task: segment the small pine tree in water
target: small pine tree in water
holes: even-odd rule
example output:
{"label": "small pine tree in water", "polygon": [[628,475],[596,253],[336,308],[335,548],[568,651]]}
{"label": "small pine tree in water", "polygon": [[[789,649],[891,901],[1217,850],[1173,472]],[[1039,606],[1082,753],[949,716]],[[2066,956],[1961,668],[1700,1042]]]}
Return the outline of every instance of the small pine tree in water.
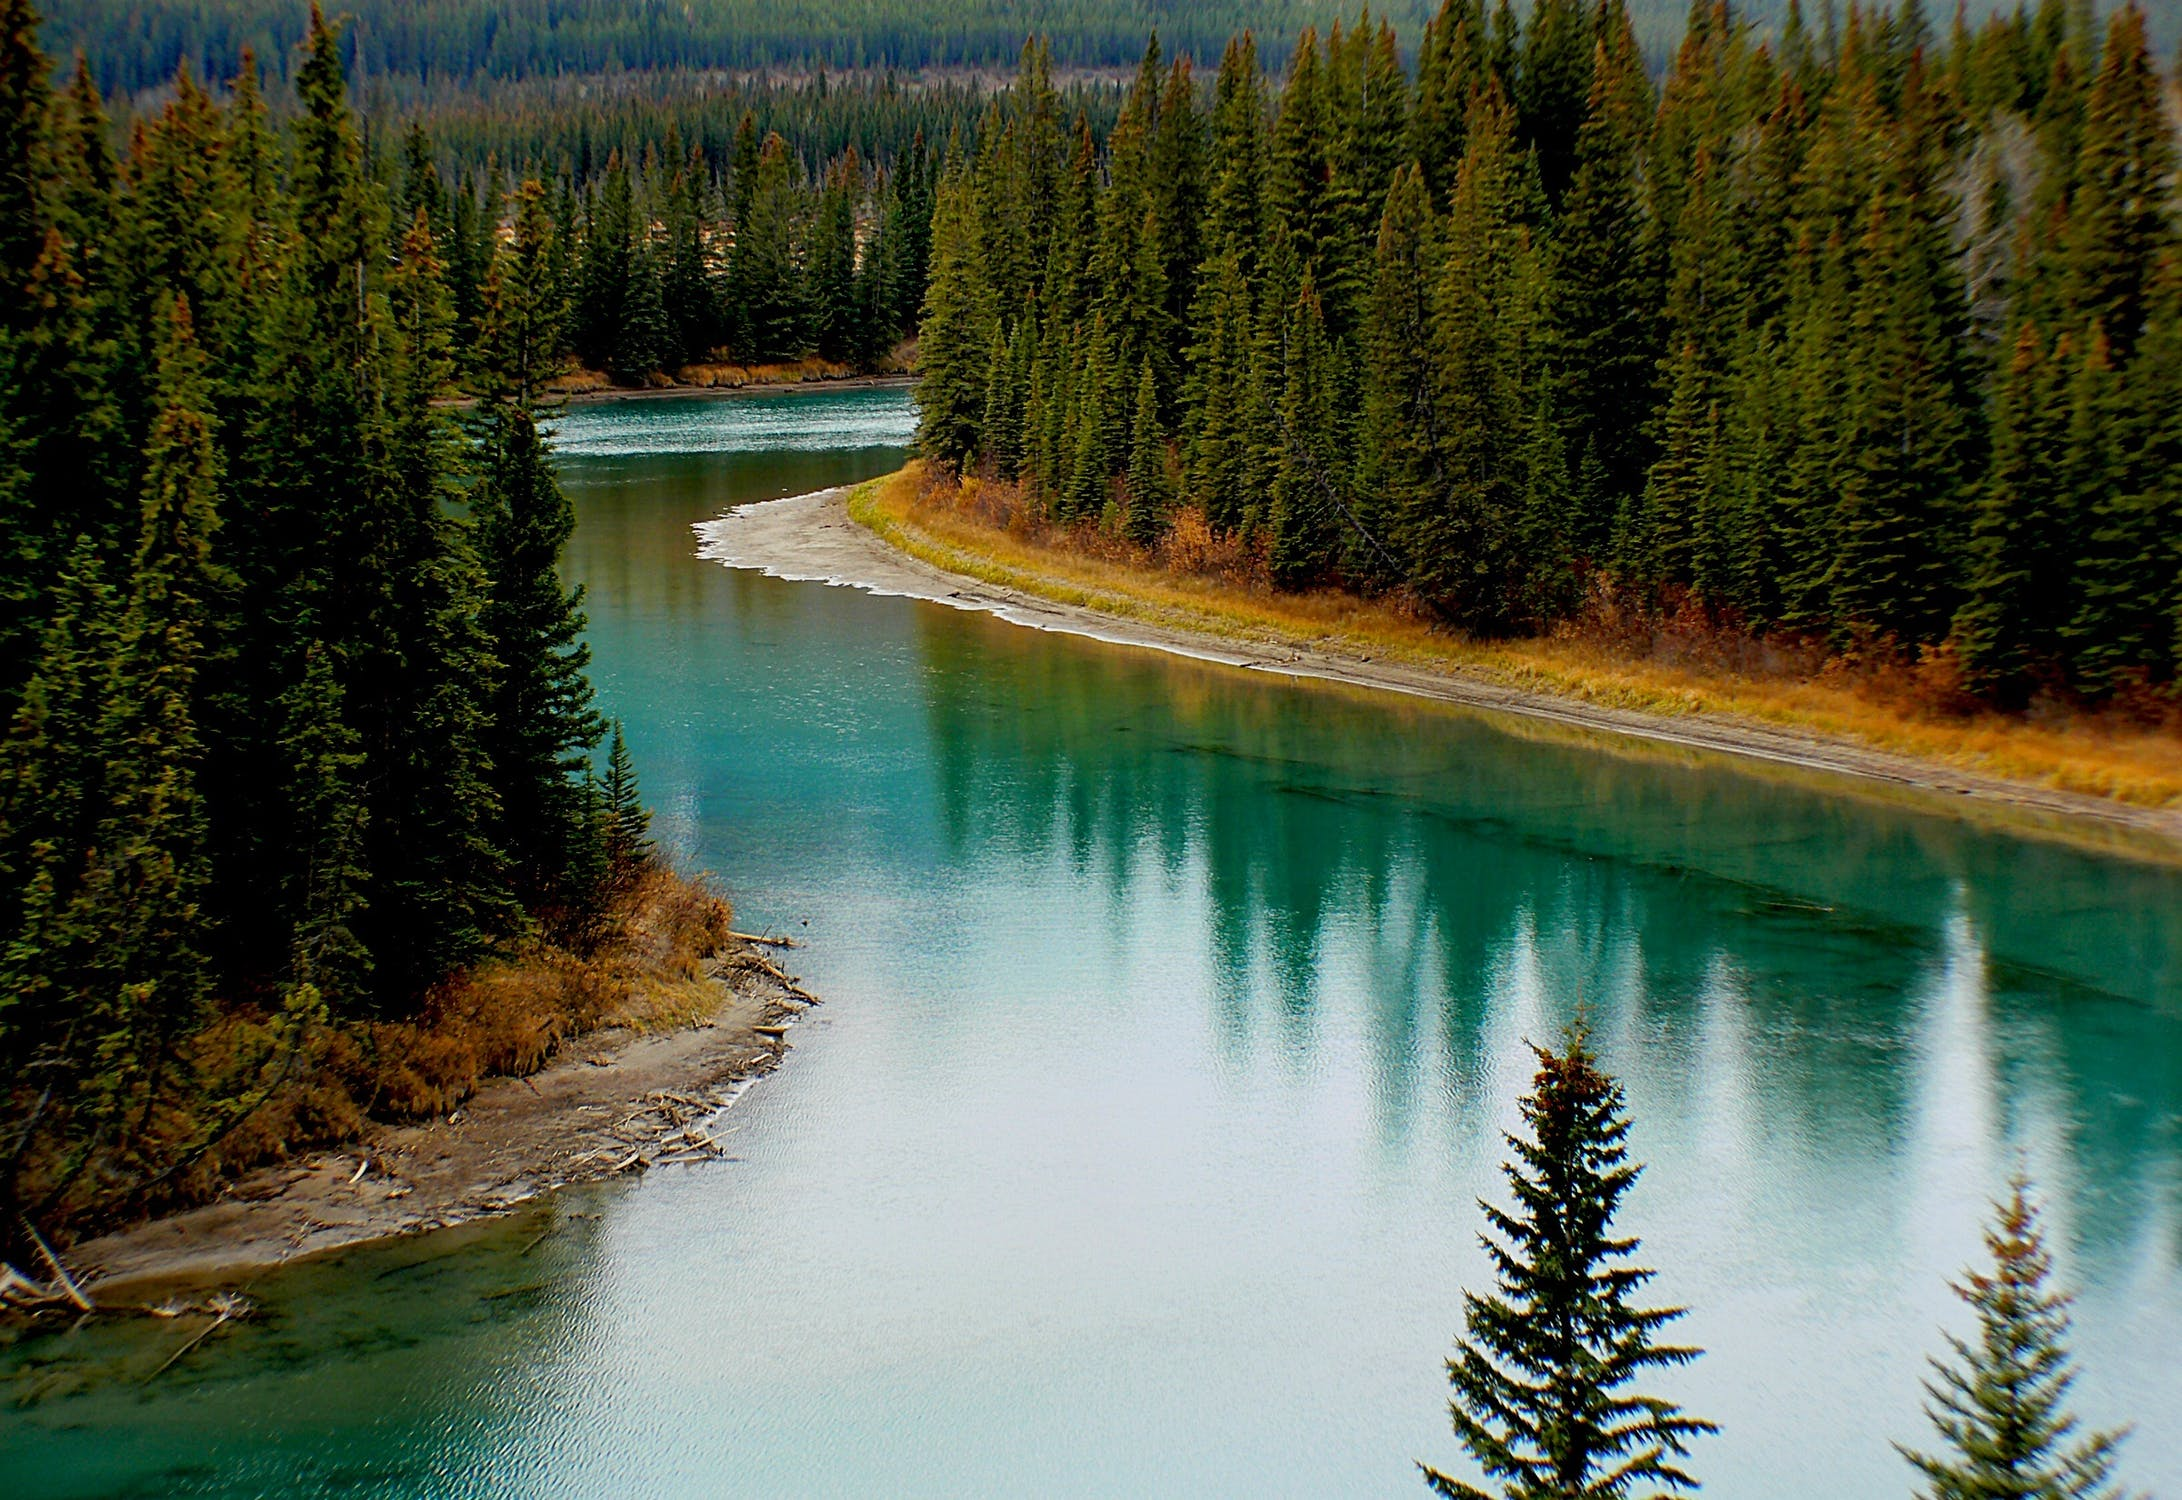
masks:
{"label": "small pine tree in water", "polygon": [[1993,1261],[1990,1271],[1969,1270],[1953,1290],[1977,1313],[1978,1330],[1974,1341],[1947,1335],[1954,1361],[1931,1360],[1936,1379],[1926,1381],[1927,1414],[1943,1441],[1940,1452],[1929,1454],[1896,1445],[1925,1481],[1919,1500],[2122,1500],[2112,1472],[2125,1431],[2101,1431],[2070,1440],[2078,1421],[2062,1404],[2075,1377],[2067,1347],[2070,1297],[2047,1288],[2053,1262],[2044,1243],[2026,1181],[2018,1177],[1984,1239]]}
{"label": "small pine tree in water", "polygon": [[1502,1165],[1517,1203],[1512,1213],[1480,1201],[1494,1234],[1480,1236],[1497,1269],[1498,1295],[1465,1294],[1466,1332],[1448,1366],[1454,1431],[1485,1477],[1485,1488],[1423,1466],[1433,1490],[1457,1500],[1613,1500],[1698,1487],[1680,1465],[1691,1439],[1717,1429],[1663,1399],[1629,1389],[1646,1371],[1692,1362],[1700,1349],[1655,1343],[1656,1333],[1686,1310],[1635,1308],[1630,1300],[1655,1272],[1628,1264],[1640,1241],[1609,1232],[1620,1199],[1642,1170],[1628,1159],[1621,1087],[1598,1068],[1581,1027],[1569,1031],[1559,1052],[1531,1045],[1540,1067],[1520,1110],[1530,1138],[1505,1137],[1516,1158]]}

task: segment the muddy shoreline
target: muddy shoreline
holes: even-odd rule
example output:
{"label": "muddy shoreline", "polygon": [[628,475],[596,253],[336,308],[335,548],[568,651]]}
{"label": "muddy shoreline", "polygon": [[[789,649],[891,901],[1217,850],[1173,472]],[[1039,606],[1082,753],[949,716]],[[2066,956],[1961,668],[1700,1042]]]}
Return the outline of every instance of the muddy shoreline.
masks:
{"label": "muddy shoreline", "polygon": [[752,1082],[780,1065],[793,1027],[816,1002],[755,945],[739,941],[710,962],[707,981],[718,990],[718,1007],[684,1027],[643,1033],[616,1026],[569,1040],[545,1068],[526,1078],[492,1078],[450,1115],[417,1123],[380,1125],[342,1148],[313,1153],[243,1175],[213,1202],[75,1245],[64,1257],[72,1274],[94,1304],[139,1305],[310,1256],[490,1218],[563,1187],[625,1174],[722,1158],[720,1117]]}
{"label": "muddy shoreline", "polygon": [[849,515],[847,487],[744,506],[695,527],[702,557],[791,581],[815,581],[990,613],[1011,623],[1279,675],[1396,693],[1536,720],[1597,737],[1603,749],[1638,742],[1713,758],[1723,767],[1827,779],[1835,790],[1910,800],[1930,811],[1991,817],[2016,832],[2095,842],[2116,852],[2165,860],[2182,858],[2182,811],[2144,807],[1989,775],[1716,713],[1669,716],[1615,708],[1515,688],[1460,671],[1377,660],[1338,647],[1279,639],[1247,640],[1159,625],[1057,601],[950,572],[900,551]]}

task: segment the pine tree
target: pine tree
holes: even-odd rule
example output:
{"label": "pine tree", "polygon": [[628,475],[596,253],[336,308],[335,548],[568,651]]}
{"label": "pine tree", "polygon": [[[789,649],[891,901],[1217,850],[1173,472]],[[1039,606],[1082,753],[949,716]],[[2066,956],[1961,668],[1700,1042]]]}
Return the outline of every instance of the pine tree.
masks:
{"label": "pine tree", "polygon": [[631,756],[626,745],[620,721],[612,723],[607,769],[600,786],[604,829],[603,840],[610,871],[616,880],[625,881],[654,857],[654,845],[649,835],[649,814],[643,807]]}
{"label": "pine tree", "polygon": [[1481,1237],[1496,1269],[1497,1295],[1464,1294],[1467,1333],[1449,1364],[1453,1426],[1488,1488],[1424,1467],[1434,1490],[1462,1500],[1609,1499],[1698,1487],[1681,1465],[1692,1439],[1717,1429],[1665,1400],[1630,1389],[1652,1371],[1688,1364],[1702,1351],[1655,1342],[1659,1332],[1684,1310],[1636,1308],[1631,1300],[1655,1275],[1630,1263],[1639,1241],[1611,1233],[1619,1202],[1642,1169],[1626,1156],[1627,1123],[1620,1086],[1599,1070],[1580,1028],[1556,1051],[1532,1046],[1540,1068],[1520,1108],[1529,1137],[1506,1136],[1515,1158],[1502,1165],[1516,1203],[1512,1211],[1481,1203],[1494,1234]]}
{"label": "pine tree", "polygon": [[808,348],[809,310],[797,254],[799,165],[778,133],[768,134],[758,155],[742,216],[738,220],[726,274],[726,298],[739,317],[740,342],[734,346],[737,359],[749,364],[798,358]]}
{"label": "pine tree", "polygon": [[2049,353],[2036,328],[2026,325],[2018,331],[2014,354],[2003,372],[1993,401],[1991,462],[1972,514],[1965,599],[1954,620],[1954,633],[1973,683],[2006,703],[2020,705],[2040,669],[2057,662],[2071,562],[2070,528],[2056,461],[2062,449],[2068,402],[2059,370],[2075,347],[2070,340]]}
{"label": "pine tree", "polygon": [[979,250],[969,188],[956,171],[940,188],[933,223],[932,268],[924,307],[921,338],[922,372],[918,388],[920,450],[939,461],[965,465],[981,448],[980,426],[985,402],[985,365],[995,337],[997,316],[979,271]]}
{"label": "pine tree", "polygon": [[2059,292],[2064,308],[2064,329],[2081,334],[2087,321],[2096,324],[2116,365],[2125,365],[2133,354],[2147,314],[2147,300],[2160,258],[2178,239],[2177,221],[2170,202],[2176,157],[2174,128],[2161,98],[2160,80],[2146,44],[2143,10],[2128,3],[2111,16],[2099,68],[2086,99],[2077,156],[2071,178],[2074,186],[2058,248]]}
{"label": "pine tree", "polygon": [[557,573],[561,552],[574,527],[574,512],[560,488],[533,413],[523,402],[497,403],[486,439],[486,468],[472,501],[486,586],[481,623],[497,666],[492,687],[488,752],[500,813],[498,842],[511,858],[518,891],[530,905],[572,909],[583,905],[590,893],[570,887],[569,873],[585,861],[589,830],[577,783],[602,726],[591,704],[581,587],[566,588]]}
{"label": "pine tree", "polygon": [[1625,8],[1616,0],[1600,12],[1608,29],[1601,37],[1583,121],[1574,141],[1573,173],[1556,228],[1545,249],[1547,286],[1542,352],[1569,434],[1578,510],[1570,541],[1573,552],[1596,559],[1604,555],[1615,517],[1640,493],[1652,456],[1654,414],[1659,398],[1664,281],[1642,199],[1645,142],[1654,105]]}
{"label": "pine tree", "polygon": [[1346,477],[1341,466],[1341,415],[1337,407],[1332,354],[1319,298],[1309,272],[1287,319],[1283,339],[1285,354],[1279,409],[1279,442],[1269,510],[1270,560],[1275,581],[1286,588],[1302,587],[1322,577],[1335,558],[1339,542],[1337,524],[1346,507]]}
{"label": "pine tree", "polygon": [[1167,529],[1173,502],[1168,475],[1168,445],[1160,423],[1158,394],[1149,360],[1143,363],[1136,390],[1129,459],[1126,471],[1127,494],[1126,533],[1135,544],[1148,548],[1156,545]]}
{"label": "pine tree", "polygon": [[1513,143],[1514,112],[1493,90],[1477,99],[1466,132],[1468,142],[1448,214],[1433,326],[1437,342],[1442,479],[1433,492],[1419,494],[1405,523],[1403,551],[1412,562],[1412,581],[1427,600],[1469,629],[1505,631],[1519,612],[1521,559],[1516,549],[1522,480],[1520,454],[1527,404],[1524,396],[1537,274],[1528,229],[1534,185],[1527,159]]}
{"label": "pine tree", "polygon": [[1426,508],[1444,483],[1437,345],[1433,333],[1433,298],[1441,275],[1439,237],[1421,169],[1411,165],[1398,174],[1388,195],[1378,234],[1375,274],[1365,331],[1365,393],[1356,480],[1358,523],[1370,541],[1356,551],[1357,574],[1385,586],[1401,582],[1403,572],[1388,540],[1399,533],[1406,518]]}
{"label": "pine tree", "polygon": [[1896,1446],[1922,1478],[1924,1500],[2120,1500],[2113,1473],[2124,1431],[2098,1431],[2076,1436],[2077,1420],[2064,1406],[2075,1376],[2068,1348],[2070,1298],[2049,1288],[2052,1263],[2025,1180],[2018,1176],[1985,1236],[1992,1269],[1969,1271],[1953,1290],[1977,1315],[1975,1341],[1947,1335],[1953,1361],[1931,1360],[1935,1378],[1925,1382],[1926,1410],[1942,1444],[1935,1454]]}

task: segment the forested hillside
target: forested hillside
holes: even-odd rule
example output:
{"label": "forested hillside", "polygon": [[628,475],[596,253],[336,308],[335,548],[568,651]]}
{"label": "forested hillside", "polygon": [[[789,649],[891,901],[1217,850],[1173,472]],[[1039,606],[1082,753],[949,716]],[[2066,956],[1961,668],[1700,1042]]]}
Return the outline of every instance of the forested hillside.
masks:
{"label": "forested hillside", "polygon": [[[1154,28],[1176,45],[1212,55],[1231,31],[1247,27],[1286,43],[1308,25],[1327,25],[1341,11],[1335,0],[1222,0],[1213,6],[1149,0],[774,0],[442,0],[355,0],[349,52],[360,78],[472,86],[515,79],[668,70],[1011,68],[1027,35],[1047,35],[1064,66],[1124,70],[1132,64]],[[304,24],[291,0],[74,0],[55,20],[54,46],[89,50],[103,87],[129,92],[165,84],[185,58],[221,77],[233,72],[245,47],[268,59],[290,57]],[[1430,12],[1422,0],[1395,0],[1385,11],[1398,27],[1419,29]]]}
{"label": "forested hillside", "polygon": [[1939,651],[1970,689],[2007,704],[2050,690],[2092,700],[2175,679],[2182,600],[2182,250],[2173,102],[2135,6],[2099,26],[2060,2],[1983,25],[1934,30],[1912,2],[1815,31],[1793,10],[1775,45],[1724,2],[1696,8],[1664,80],[1654,84],[1622,0],[1542,0],[1520,32],[1494,22],[1476,0],[1448,0],[1406,76],[1392,31],[1371,19],[1300,42],[1279,86],[1267,83],[1247,35],[1229,44],[1208,102],[1188,64],[1151,51],[1105,146],[1071,132],[1038,65],[939,186],[923,344],[924,447],[937,458],[1022,484],[1046,514],[1158,544],[1178,514],[1263,547],[1278,584],[1396,591],[1475,633],[1533,632],[1601,609],[1697,613],[1724,630],[1790,633],[1853,653]]}
{"label": "forested hillside", "polygon": [[[555,573],[573,518],[549,465],[531,405],[559,334],[543,188],[518,187],[507,233],[455,245],[435,198],[415,179],[384,184],[363,147],[331,30],[314,26],[298,68],[292,124],[276,129],[248,72],[223,106],[188,84],[117,153],[89,75],[52,92],[27,0],[0,2],[0,790],[0,1240],[32,1220],[96,1214],[173,1188],[251,1111],[280,1095],[297,1136],[322,1129],[348,1081],[383,1077],[364,1025],[418,1018],[452,975],[526,933],[582,947],[636,854],[639,821],[626,775],[603,792],[586,769],[601,728],[592,710],[579,605]],[[450,262],[481,253],[470,380],[484,398],[467,418],[448,408],[458,357]]]}
{"label": "forested hillside", "polygon": [[[1155,29],[1171,49],[1209,60],[1235,31],[1253,30],[1268,65],[1284,65],[1292,42],[1308,25],[1324,30],[1346,10],[1342,0],[1221,0],[1213,5],[1157,0],[784,0],[356,0],[341,11],[352,20],[346,53],[360,78],[407,96],[436,89],[480,90],[513,80],[698,70],[1009,69],[1027,36],[1044,36],[1059,67],[1125,72]],[[101,88],[126,93],[161,87],[187,59],[204,75],[231,77],[248,48],[280,78],[303,33],[303,14],[290,0],[74,0],[56,13],[50,42],[63,58],[80,46],[89,53]],[[1688,12],[1685,0],[1631,0],[1630,13],[1639,41],[1657,61],[1666,58]],[[1406,57],[1413,52],[1435,7],[1427,0],[1387,0],[1372,11],[1394,27]],[[1759,25],[1778,26],[1786,0],[1759,0],[1745,12]],[[2163,44],[2174,41],[2182,15],[2153,18]],[[2007,7],[2007,0],[1967,0],[1973,19]]]}

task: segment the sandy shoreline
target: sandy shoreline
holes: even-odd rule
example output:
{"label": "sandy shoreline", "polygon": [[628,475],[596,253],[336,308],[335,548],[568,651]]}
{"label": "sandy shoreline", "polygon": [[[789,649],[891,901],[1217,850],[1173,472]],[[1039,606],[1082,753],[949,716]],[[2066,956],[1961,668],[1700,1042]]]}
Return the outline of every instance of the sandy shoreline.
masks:
{"label": "sandy shoreline", "polygon": [[201,1286],[304,1257],[492,1217],[558,1188],[629,1172],[719,1158],[718,1118],[751,1082],[779,1065],[793,1024],[812,1004],[765,966],[755,948],[740,942],[712,963],[710,977],[720,994],[719,1008],[687,1027],[644,1034],[615,1027],[573,1039],[553,1062],[530,1078],[493,1078],[447,1118],[378,1127],[356,1142],[249,1173],[213,1202],[83,1243],[66,1253],[67,1264],[94,1303],[143,1304],[177,1287]]}
{"label": "sandy shoreline", "polygon": [[1041,597],[952,573],[901,552],[849,516],[847,487],[739,507],[719,519],[696,524],[701,557],[792,581],[815,581],[987,612],[1012,623],[1285,676],[1398,693],[1721,757],[1724,766],[1755,761],[1812,775],[1843,778],[1839,790],[1882,787],[1926,801],[1936,810],[1999,812],[2012,827],[2068,837],[2099,829],[2130,852],[2171,858],[2182,852],[2182,812],[2144,807],[1992,776],[1724,715],[1665,716],[1609,707],[1517,689],[1461,672],[1380,661],[1338,648],[1276,640],[1250,641],[1167,627]]}

